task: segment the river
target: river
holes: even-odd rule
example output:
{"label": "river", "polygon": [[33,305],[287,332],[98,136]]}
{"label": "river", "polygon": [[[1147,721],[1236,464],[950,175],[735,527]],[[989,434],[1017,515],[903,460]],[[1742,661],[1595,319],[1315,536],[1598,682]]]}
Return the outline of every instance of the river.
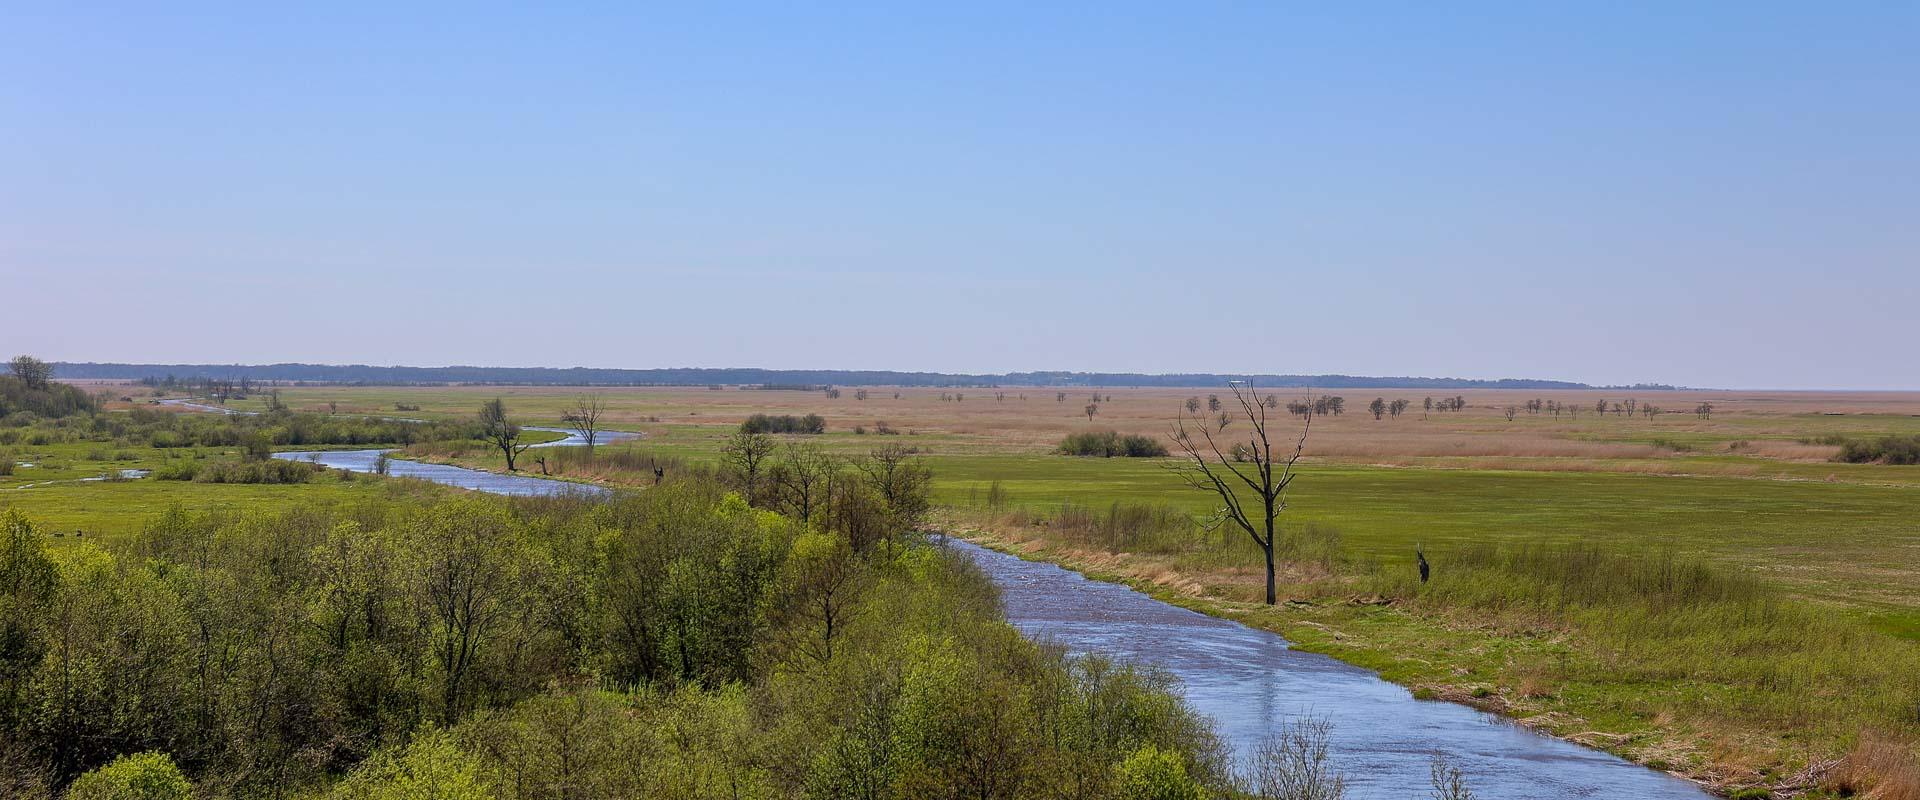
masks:
{"label": "river", "polygon": [[[1408,800],[1427,796],[1426,781],[1431,758],[1440,753],[1464,771],[1477,796],[1494,800],[1557,800],[1561,798],[1634,798],[1640,800],[1704,800],[1711,797],[1696,785],[1601,752],[1530,731],[1500,717],[1452,703],[1414,700],[1408,690],[1333,658],[1294,650],[1276,634],[1166,604],[1121,585],[1096,581],[1053,565],[1027,561],[955,539],[948,545],[972,557],[1002,591],[1008,620],[1032,638],[1054,641],[1074,652],[1097,653],[1162,667],[1180,679],[1191,706],[1214,720],[1225,740],[1241,753],[1289,720],[1311,715],[1333,723],[1333,761],[1349,778],[1349,800]],[[450,466],[389,459],[388,473],[503,495],[608,494],[605,488],[522,475],[502,475]],[[382,450],[282,452],[276,458],[317,461],[329,467],[371,473]],[[572,434],[545,447],[584,444]],[[639,435],[609,432],[619,442]]]}

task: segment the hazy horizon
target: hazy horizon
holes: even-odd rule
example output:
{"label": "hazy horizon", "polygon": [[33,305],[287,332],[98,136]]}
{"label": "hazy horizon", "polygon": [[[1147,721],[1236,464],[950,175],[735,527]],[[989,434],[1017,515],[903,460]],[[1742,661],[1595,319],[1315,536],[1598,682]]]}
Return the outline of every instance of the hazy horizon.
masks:
{"label": "hazy horizon", "polygon": [[1911,343],[1920,294],[1920,104],[1912,103],[1920,6],[1902,5],[1563,8],[1468,6],[1363,10],[1123,5],[826,10],[761,6],[478,10],[346,3],[315,10],[217,4],[175,9],[49,6],[11,11],[0,95],[0,274],[12,302],[2,350],[70,362],[832,368],[971,373],[1048,370],[1514,378],[1757,389],[1920,389]]}

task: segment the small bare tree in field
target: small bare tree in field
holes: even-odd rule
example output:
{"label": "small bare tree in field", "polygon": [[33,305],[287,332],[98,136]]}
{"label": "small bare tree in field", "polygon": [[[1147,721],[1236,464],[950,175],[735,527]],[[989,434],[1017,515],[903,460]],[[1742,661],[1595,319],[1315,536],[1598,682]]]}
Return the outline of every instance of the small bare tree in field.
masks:
{"label": "small bare tree in field", "polygon": [[1373,416],[1376,421],[1380,420],[1386,412],[1388,407],[1387,402],[1382,397],[1377,397],[1368,405],[1368,410]]}
{"label": "small bare tree in field", "polygon": [[519,440],[522,430],[519,425],[511,421],[502,399],[497,398],[483,403],[479,416],[483,439],[502,451],[509,472],[517,471],[516,457],[532,445],[520,444]]}
{"label": "small bare tree in field", "polygon": [[1504,412],[1505,418],[1510,422],[1514,420],[1516,416],[1517,410],[1515,406],[1510,405],[1505,407]]}
{"label": "small bare tree in field", "polygon": [[1204,419],[1184,412],[1178,417],[1172,437],[1184,457],[1168,467],[1192,488],[1214,493],[1224,505],[1217,513],[1221,521],[1231,521],[1262,549],[1266,566],[1266,604],[1276,604],[1276,569],[1277,517],[1286,509],[1285,493],[1294,476],[1294,467],[1303,454],[1313,415],[1307,412],[1294,450],[1275,452],[1265,404],[1257,402],[1253,387],[1235,382],[1229,385],[1240,415],[1250,423],[1246,440],[1238,443],[1242,456],[1238,463],[1230,453],[1235,448],[1222,445]]}
{"label": "small bare tree in field", "polygon": [[1090,403],[1084,407],[1084,412],[1090,422],[1093,421],[1099,410],[1097,403]]}
{"label": "small bare tree in field", "polygon": [[857,389],[855,393],[855,399],[859,401],[866,401],[869,395],[867,389],[861,388],[863,389]]}
{"label": "small bare tree in field", "polygon": [[1185,407],[1189,413],[1197,413],[1202,405],[1199,397],[1194,396],[1188,398],[1185,402]]}
{"label": "small bare tree in field", "polygon": [[590,454],[594,449],[600,429],[600,420],[605,408],[605,402],[602,395],[595,393],[578,395],[574,408],[561,415],[563,422],[582,437]]}
{"label": "small bare tree in field", "polygon": [[1056,393],[1056,402],[1062,402],[1067,398],[1067,393],[1063,391]]}

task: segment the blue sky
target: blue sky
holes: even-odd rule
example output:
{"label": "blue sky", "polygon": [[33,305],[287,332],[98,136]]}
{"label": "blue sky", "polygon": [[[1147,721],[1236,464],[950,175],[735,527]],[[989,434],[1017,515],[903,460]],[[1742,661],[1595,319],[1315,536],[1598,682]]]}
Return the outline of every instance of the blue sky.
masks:
{"label": "blue sky", "polygon": [[66,360],[1021,370],[1345,372],[1797,388],[1920,388],[1914,324],[1920,301],[1920,4],[1314,4],[860,5],[574,4],[569,7],[332,3],[299,12],[272,5],[0,3],[0,275],[10,297],[0,348]]}

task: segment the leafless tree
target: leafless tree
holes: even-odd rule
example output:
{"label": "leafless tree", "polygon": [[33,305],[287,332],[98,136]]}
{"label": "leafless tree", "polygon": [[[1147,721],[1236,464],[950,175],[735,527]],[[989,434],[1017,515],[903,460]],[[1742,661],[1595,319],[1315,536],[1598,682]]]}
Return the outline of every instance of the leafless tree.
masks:
{"label": "leafless tree", "polygon": [[1386,412],[1388,407],[1384,398],[1377,397],[1368,405],[1368,410],[1378,422]]}
{"label": "leafless tree", "polygon": [[1515,419],[1517,412],[1517,408],[1511,405],[1505,406],[1504,414],[1509,423]]}
{"label": "leafless tree", "polygon": [[[1286,508],[1285,493],[1295,475],[1294,468],[1303,453],[1313,416],[1307,413],[1294,449],[1289,454],[1283,448],[1276,454],[1264,404],[1256,402],[1253,387],[1235,382],[1229,386],[1241,412],[1250,424],[1245,444],[1247,468],[1239,467],[1229,454],[1230,446],[1223,445],[1199,417],[1181,413],[1171,436],[1184,457],[1168,466],[1191,487],[1216,494],[1224,506],[1217,512],[1222,521],[1231,521],[1262,549],[1266,565],[1266,601],[1270,606],[1276,602],[1276,568],[1277,518]],[[1253,496],[1242,496],[1243,488]]]}
{"label": "leafless tree", "polygon": [[867,390],[863,388],[855,390],[855,399],[859,401],[866,401],[869,395]]}
{"label": "leafless tree", "polygon": [[721,462],[728,475],[741,488],[748,503],[754,504],[761,492],[762,481],[768,467],[767,462],[777,446],[776,440],[771,435],[741,431],[732,435],[721,450]]}
{"label": "leafless tree", "polygon": [[1056,402],[1062,402],[1067,398],[1067,393],[1062,391],[1056,393]]}
{"label": "leafless tree", "polygon": [[1256,745],[1245,771],[1237,775],[1240,790],[1252,800],[1340,800],[1345,797],[1345,778],[1335,770],[1330,760],[1330,743],[1331,723],[1322,719],[1308,718],[1285,723],[1280,730]]}
{"label": "leafless tree", "polygon": [[604,397],[597,393],[578,395],[574,407],[562,416],[563,422],[578,433],[584,440],[590,454],[597,443],[597,437],[600,430],[600,420],[605,408]]}
{"label": "leafless tree", "polygon": [[496,398],[482,404],[479,416],[483,439],[502,451],[509,472],[517,471],[516,457],[532,445],[519,443],[522,428],[510,419],[502,398]]}
{"label": "leafless tree", "polygon": [[825,501],[830,491],[830,485],[840,471],[840,461],[811,443],[794,442],[787,445],[783,462],[775,466],[771,472],[774,484],[778,487],[782,501],[794,518],[803,521],[811,520],[815,512]]}
{"label": "leafless tree", "polygon": [[1207,399],[1207,405],[1209,412],[1217,412],[1221,411],[1221,402],[1218,394],[1210,394]]}
{"label": "leafless tree", "polygon": [[1097,414],[1099,409],[1097,403],[1090,403],[1083,408],[1085,414],[1089,420],[1091,422]]}
{"label": "leafless tree", "polygon": [[1431,800],[1473,800],[1476,796],[1467,785],[1462,771],[1457,767],[1452,765],[1445,757],[1436,754],[1430,768],[1430,778],[1432,789]]}
{"label": "leafless tree", "polygon": [[1185,407],[1189,413],[1197,413],[1201,406],[1201,401],[1199,397],[1195,396],[1188,398],[1185,402]]}
{"label": "leafless tree", "polygon": [[1715,406],[1710,402],[1704,402],[1696,406],[1695,412],[1698,417],[1702,419],[1710,419]]}

